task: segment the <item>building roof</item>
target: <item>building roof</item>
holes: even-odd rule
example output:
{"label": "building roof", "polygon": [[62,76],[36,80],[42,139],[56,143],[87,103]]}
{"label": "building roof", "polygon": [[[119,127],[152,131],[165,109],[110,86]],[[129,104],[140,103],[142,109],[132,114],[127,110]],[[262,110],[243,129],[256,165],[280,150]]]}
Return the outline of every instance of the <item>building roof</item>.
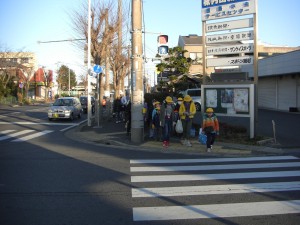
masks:
{"label": "building roof", "polygon": [[192,45],[193,47],[193,45],[197,46],[202,45],[202,36],[199,36],[195,34],[191,34],[188,36],[181,36],[180,34],[178,44],[180,46]]}
{"label": "building roof", "polygon": [[[261,77],[276,76],[281,75],[300,74],[300,50],[289,52],[282,54],[273,56],[258,60],[258,76]],[[241,70],[244,72],[249,72],[249,77],[253,77],[253,65],[244,65],[246,66],[241,66]]]}

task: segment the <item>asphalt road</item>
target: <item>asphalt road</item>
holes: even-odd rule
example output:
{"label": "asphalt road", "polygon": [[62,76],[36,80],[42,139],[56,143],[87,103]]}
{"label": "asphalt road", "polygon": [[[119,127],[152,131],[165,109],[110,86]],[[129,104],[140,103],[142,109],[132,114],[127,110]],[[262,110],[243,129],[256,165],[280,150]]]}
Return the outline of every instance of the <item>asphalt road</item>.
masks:
{"label": "asphalt road", "polygon": [[[92,145],[71,140],[64,136],[64,130],[69,128],[85,120],[48,122],[45,116],[46,108],[40,107],[7,110],[1,108],[0,115],[0,138],[8,134],[2,133],[12,129],[11,135],[26,130],[33,130],[32,132],[0,140],[0,224],[19,225],[77,225],[110,224],[115,225],[144,224],[184,224],[188,225],[201,224],[215,225],[222,224],[250,225],[254,224],[291,225],[299,223],[300,207],[300,159],[293,156],[261,157],[253,158],[209,158],[202,156],[156,152],[146,152],[123,148],[118,148],[101,145]],[[39,133],[46,130],[54,131],[26,140],[21,138],[32,134]]]}

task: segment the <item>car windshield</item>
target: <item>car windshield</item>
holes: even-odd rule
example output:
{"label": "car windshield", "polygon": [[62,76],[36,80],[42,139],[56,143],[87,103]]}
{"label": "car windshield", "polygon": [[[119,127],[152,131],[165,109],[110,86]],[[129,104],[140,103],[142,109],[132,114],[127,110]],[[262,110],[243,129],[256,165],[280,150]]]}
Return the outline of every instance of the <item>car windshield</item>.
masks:
{"label": "car windshield", "polygon": [[71,106],[72,104],[72,100],[70,99],[58,99],[54,102],[53,106]]}

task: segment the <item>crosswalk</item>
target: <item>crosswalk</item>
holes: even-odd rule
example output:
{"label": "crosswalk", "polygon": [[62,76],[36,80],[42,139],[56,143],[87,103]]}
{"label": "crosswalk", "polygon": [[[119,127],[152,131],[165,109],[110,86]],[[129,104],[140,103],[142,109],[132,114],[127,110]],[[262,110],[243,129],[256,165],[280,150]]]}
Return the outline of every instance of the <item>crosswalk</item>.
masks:
{"label": "crosswalk", "polygon": [[0,141],[3,141],[8,140],[11,142],[22,142],[30,140],[50,133],[54,131],[52,130],[47,130],[39,131],[30,129],[26,129],[26,130],[19,131],[15,130],[8,130],[0,131]]}
{"label": "crosswalk", "polygon": [[[130,167],[132,188],[133,208],[133,221],[159,221],[191,219],[199,219],[220,218],[254,216],[269,216],[283,214],[300,214],[300,199],[298,199],[300,188],[300,159],[293,156],[271,156],[267,157],[225,158],[191,159],[168,159],[130,160]],[[297,192],[296,199],[291,198],[287,193],[284,199],[285,193]],[[239,202],[231,200],[239,198]],[[275,196],[280,193],[280,198]],[[248,198],[242,198],[245,194]]]}

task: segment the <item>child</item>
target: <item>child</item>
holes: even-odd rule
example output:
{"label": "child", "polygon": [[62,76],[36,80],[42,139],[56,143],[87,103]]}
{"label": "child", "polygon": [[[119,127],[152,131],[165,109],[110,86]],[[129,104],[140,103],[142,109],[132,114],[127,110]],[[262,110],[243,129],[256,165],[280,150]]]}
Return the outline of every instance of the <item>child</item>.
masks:
{"label": "child", "polygon": [[202,130],[202,132],[206,134],[207,138],[207,152],[211,152],[215,139],[216,135],[219,135],[219,123],[217,117],[214,113],[213,109],[211,108],[207,108],[206,113],[203,117]]}
{"label": "child", "polygon": [[189,95],[186,95],[184,98],[184,102],[180,105],[179,112],[180,117],[183,125],[183,137],[182,144],[189,147],[192,147],[192,145],[190,142],[190,131],[192,127],[192,121],[196,112],[196,108],[194,103]]}
{"label": "child", "polygon": [[169,147],[170,135],[172,131],[172,126],[174,114],[174,106],[172,98],[169,96],[167,96],[165,100],[165,104],[164,102],[161,107],[160,120],[161,126],[163,130],[163,147]]}
{"label": "child", "polygon": [[160,119],[160,102],[155,102],[154,105],[155,107],[152,112],[152,127],[154,131],[153,134],[153,138],[157,140],[158,141],[160,141],[161,137]]}

